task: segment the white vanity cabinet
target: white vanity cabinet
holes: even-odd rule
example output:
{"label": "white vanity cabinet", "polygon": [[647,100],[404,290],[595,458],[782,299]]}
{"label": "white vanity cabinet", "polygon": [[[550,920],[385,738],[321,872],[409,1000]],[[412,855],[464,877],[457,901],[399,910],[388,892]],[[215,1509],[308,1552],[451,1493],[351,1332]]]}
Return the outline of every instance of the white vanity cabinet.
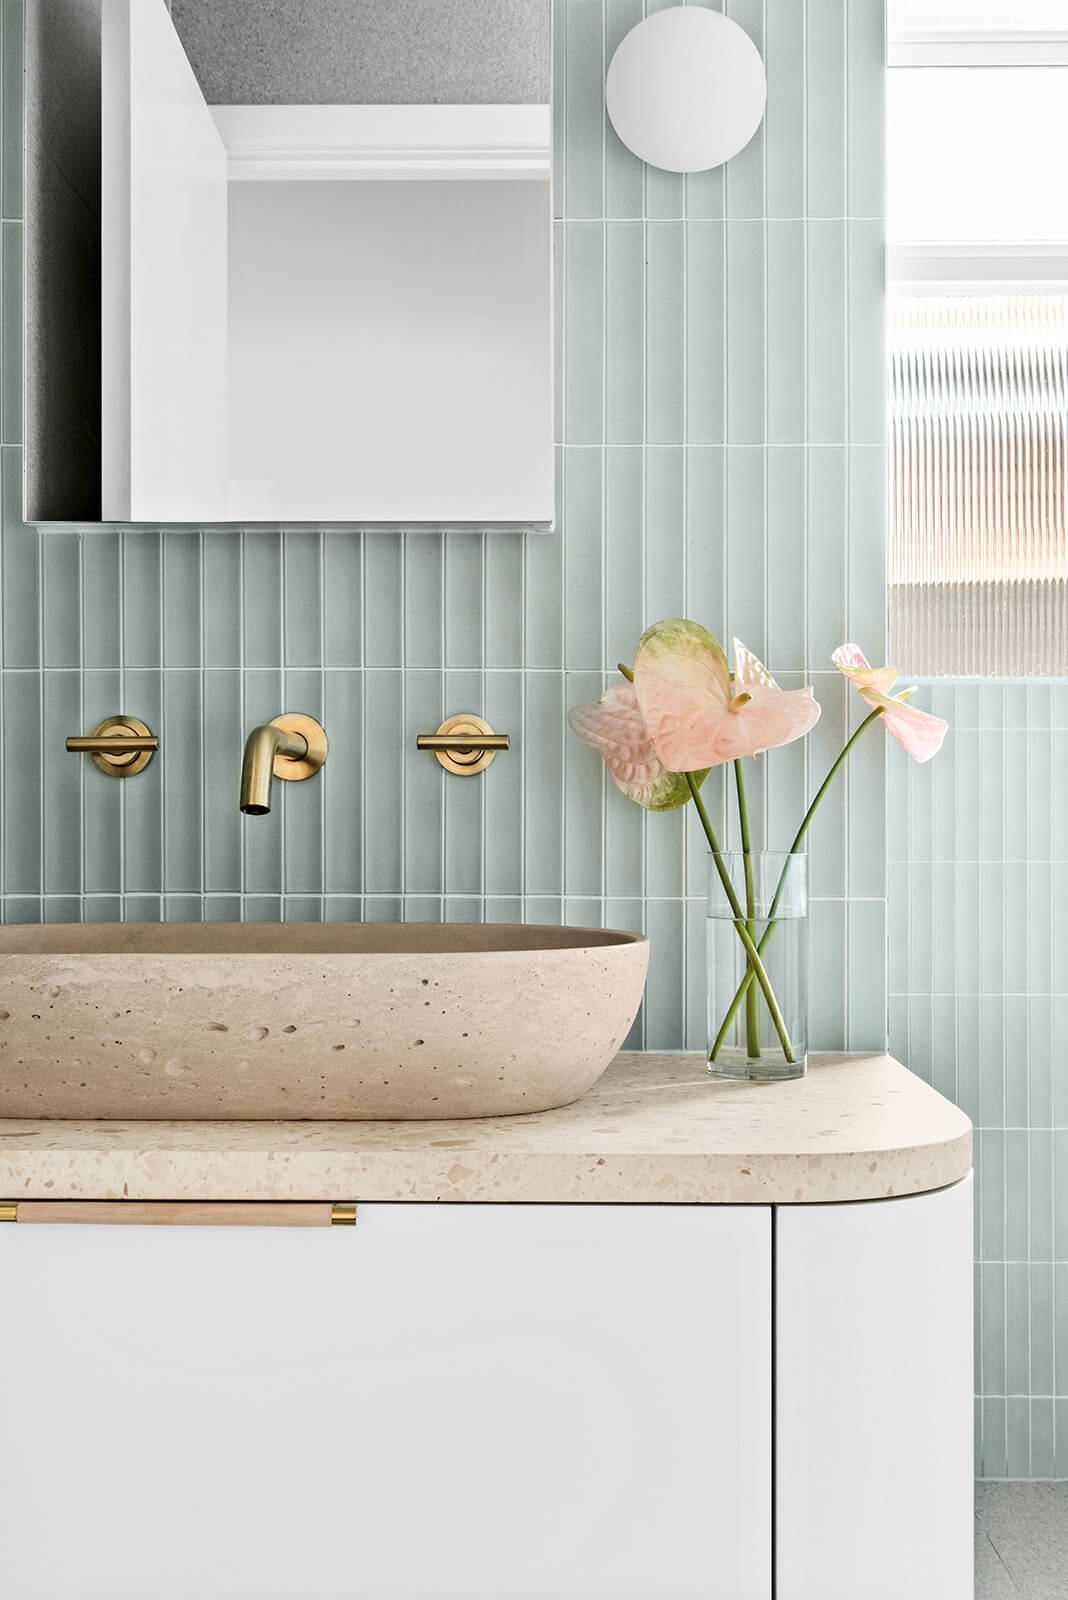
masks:
{"label": "white vanity cabinet", "polygon": [[[960,1111],[888,1057],[814,1057],[806,1079],[776,1088],[708,1082],[701,1057],[626,1055],[575,1105],[535,1115],[433,1123],[0,1122],[0,1219],[0,1303],[0,1600],[773,1600],[972,1600],[972,1201],[970,1124]],[[275,1207],[268,1221],[330,1219],[329,1201],[357,1201],[356,1227],[199,1226],[131,1225],[138,1204],[217,1223],[241,1200]],[[92,1223],[57,1222],[49,1201],[92,1210]]]}
{"label": "white vanity cabinet", "polygon": [[776,1530],[776,1600],[973,1600],[973,1430],[972,1178],[934,1192],[880,1201],[775,1208]]}
{"label": "white vanity cabinet", "polygon": [[4,1600],[622,1600],[768,1600],[771,1590],[771,1214],[768,1207],[412,1205],[359,1205],[356,1228],[303,1229],[63,1225],[0,1227],[1,1432],[0,1591]]}

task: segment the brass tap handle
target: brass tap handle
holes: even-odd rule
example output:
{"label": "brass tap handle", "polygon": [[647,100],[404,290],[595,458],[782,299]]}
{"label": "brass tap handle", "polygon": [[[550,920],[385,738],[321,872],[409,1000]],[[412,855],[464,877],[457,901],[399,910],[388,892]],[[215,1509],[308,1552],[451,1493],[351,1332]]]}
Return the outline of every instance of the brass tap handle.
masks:
{"label": "brass tap handle", "polygon": [[421,750],[466,752],[471,750],[484,751],[507,751],[510,747],[509,735],[438,735],[420,734],[417,738],[417,748]]}
{"label": "brass tap handle", "polygon": [[107,717],[88,736],[69,736],[66,741],[67,752],[89,754],[97,768],[112,777],[125,778],[142,772],[159,748],[159,740],[141,720],[121,714]]}
{"label": "brass tap handle", "polygon": [[432,752],[445,770],[456,775],[467,776],[474,775],[486,769],[499,751],[506,751],[511,747],[508,734],[497,734],[487,722],[473,714],[465,713],[448,718],[434,734],[419,734],[416,740],[417,749]]}
{"label": "brass tap handle", "polygon": [[66,741],[67,752],[112,755],[120,755],[144,752],[153,752],[159,749],[159,740],[154,736],[123,736],[107,737],[85,736],[69,736]]}

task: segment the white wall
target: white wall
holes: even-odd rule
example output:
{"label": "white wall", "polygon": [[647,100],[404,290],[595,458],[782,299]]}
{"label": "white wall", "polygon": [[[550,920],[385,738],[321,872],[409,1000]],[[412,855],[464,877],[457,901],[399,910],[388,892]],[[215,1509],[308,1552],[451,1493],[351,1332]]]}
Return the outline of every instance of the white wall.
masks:
{"label": "white wall", "polygon": [[243,182],[229,185],[229,516],[240,521],[550,521],[553,503],[549,184],[526,182]]}

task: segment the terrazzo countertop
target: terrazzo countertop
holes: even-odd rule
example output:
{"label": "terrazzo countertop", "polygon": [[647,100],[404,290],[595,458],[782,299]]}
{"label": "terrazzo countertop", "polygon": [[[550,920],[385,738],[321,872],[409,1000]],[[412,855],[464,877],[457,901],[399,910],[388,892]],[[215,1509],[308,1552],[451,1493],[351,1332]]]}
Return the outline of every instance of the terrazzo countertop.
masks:
{"label": "terrazzo countertop", "polygon": [[971,1168],[972,1126],[962,1111],[885,1054],[811,1056],[805,1079],[769,1087],[710,1080],[701,1055],[621,1053],[590,1092],[570,1106],[537,1114],[457,1121],[359,1122],[136,1122],[0,1120],[0,1199],[287,1200],[628,1203],[810,1203],[875,1199],[928,1191],[961,1179]]}

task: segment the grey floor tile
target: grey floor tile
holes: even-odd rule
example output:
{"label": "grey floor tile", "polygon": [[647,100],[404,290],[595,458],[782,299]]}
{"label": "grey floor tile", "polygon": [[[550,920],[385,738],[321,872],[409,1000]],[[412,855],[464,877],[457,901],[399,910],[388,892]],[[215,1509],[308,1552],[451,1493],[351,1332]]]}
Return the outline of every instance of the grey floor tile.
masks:
{"label": "grey floor tile", "polygon": [[975,1555],[975,1600],[1021,1600],[1019,1588],[1006,1568],[983,1530],[977,1525]]}
{"label": "grey floor tile", "polygon": [[1063,1600],[1068,1591],[1068,1482],[1011,1482],[976,1484],[976,1600]]}

